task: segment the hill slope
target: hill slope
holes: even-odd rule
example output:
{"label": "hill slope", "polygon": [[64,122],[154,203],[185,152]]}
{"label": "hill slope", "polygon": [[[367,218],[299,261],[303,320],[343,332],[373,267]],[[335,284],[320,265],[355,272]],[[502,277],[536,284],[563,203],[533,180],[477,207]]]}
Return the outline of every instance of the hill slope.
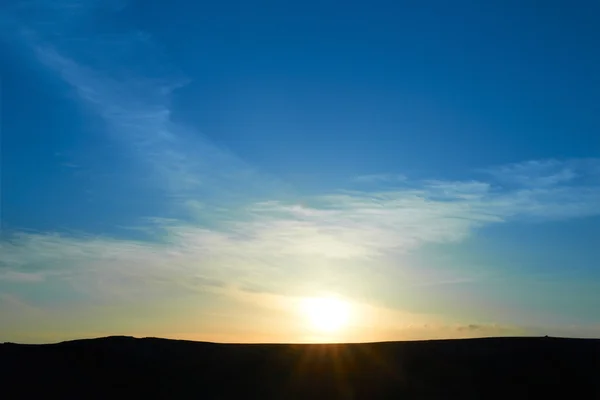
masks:
{"label": "hill slope", "polygon": [[148,338],[111,337],[44,345],[0,344],[0,397],[8,399],[45,397],[70,398],[194,398],[209,399],[245,398],[268,399],[372,399],[395,398],[424,399],[475,399],[578,398],[600,398],[600,340],[541,338],[501,338],[360,344],[307,345],[263,345],[219,344]]}

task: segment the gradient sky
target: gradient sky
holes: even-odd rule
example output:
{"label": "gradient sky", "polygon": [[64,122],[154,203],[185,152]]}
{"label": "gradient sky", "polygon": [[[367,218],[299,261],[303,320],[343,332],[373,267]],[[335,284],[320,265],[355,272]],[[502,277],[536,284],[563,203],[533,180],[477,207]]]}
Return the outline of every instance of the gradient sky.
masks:
{"label": "gradient sky", "polygon": [[[41,342],[119,334],[230,342],[366,341],[509,335],[600,336],[600,52],[599,2],[593,1],[315,1],[3,0],[0,9],[1,126],[0,341]],[[298,310],[301,299],[332,295],[352,304],[351,325],[333,334],[314,332]]]}

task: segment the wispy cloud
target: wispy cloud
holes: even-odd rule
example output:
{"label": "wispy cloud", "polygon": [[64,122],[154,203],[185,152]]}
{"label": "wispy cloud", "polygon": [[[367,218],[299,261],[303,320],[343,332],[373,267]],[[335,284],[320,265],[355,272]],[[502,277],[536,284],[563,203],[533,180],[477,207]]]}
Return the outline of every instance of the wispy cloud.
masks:
{"label": "wispy cloud", "polygon": [[83,66],[64,56],[50,46],[35,44],[34,47],[37,55],[44,64],[61,75],[64,80],[74,88],[85,105],[89,106],[108,123],[108,131],[116,142],[120,143],[150,169],[159,178],[162,185],[174,198],[196,198],[200,195],[218,195],[222,199],[236,190],[256,183],[253,169],[225,150],[217,148],[201,135],[171,122],[169,99],[171,91],[178,86],[178,82],[166,82],[161,85],[157,85],[133,78],[126,83],[99,73],[88,67]]}
{"label": "wispy cloud", "polygon": [[490,225],[525,219],[545,220],[586,217],[600,214],[600,186],[582,186],[509,189],[498,188],[493,183],[442,181],[415,182],[418,188],[375,192],[347,192],[307,197],[293,203],[274,200],[249,204],[231,210],[230,217],[215,221],[210,227],[187,221],[154,219],[142,227],[155,237],[153,241],[142,242],[100,237],[72,236],[44,233],[15,235],[10,242],[2,243],[2,264],[7,268],[24,273],[31,271],[60,270],[84,277],[93,273],[102,275],[110,281],[165,280],[178,285],[213,282],[241,285],[272,283],[284,287],[295,279],[327,265],[328,261],[372,259],[394,253],[410,251],[428,243],[457,243],[465,240],[477,230]]}
{"label": "wispy cloud", "polygon": [[0,281],[9,282],[23,283],[32,282],[42,282],[45,278],[44,274],[40,272],[22,272],[11,270],[10,269],[5,271],[0,271]]}
{"label": "wispy cloud", "polygon": [[[197,131],[173,122],[171,104],[173,92],[187,83],[188,79],[167,61],[148,35],[139,31],[103,32],[102,17],[87,21],[83,16],[98,15],[100,11],[119,9],[119,2],[79,1],[24,1],[16,9],[18,27],[11,32],[11,37],[20,38],[42,64],[55,73],[74,90],[82,106],[90,110],[105,121],[107,135],[147,168],[157,184],[167,191],[172,200],[182,207],[189,207],[192,214],[198,207],[199,198],[204,203],[216,202],[220,204],[239,201],[239,197],[261,196],[282,188],[282,184],[274,179],[259,172],[226,149],[217,146]],[[108,13],[103,17],[110,18],[112,14]],[[42,11],[34,14],[33,9]],[[72,18],[62,19],[69,14]]]}
{"label": "wispy cloud", "polygon": [[592,177],[596,179],[596,184],[600,178],[598,159],[571,159],[565,160],[547,159],[545,160],[533,160],[488,168],[481,170],[504,184],[511,184],[529,188],[538,188],[551,187],[559,185],[568,185],[575,182],[579,179],[583,179]]}

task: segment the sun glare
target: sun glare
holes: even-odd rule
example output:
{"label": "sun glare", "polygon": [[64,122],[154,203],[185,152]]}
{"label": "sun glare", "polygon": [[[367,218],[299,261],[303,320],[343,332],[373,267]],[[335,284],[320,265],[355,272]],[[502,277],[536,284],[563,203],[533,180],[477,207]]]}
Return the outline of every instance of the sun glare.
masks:
{"label": "sun glare", "polygon": [[348,322],[350,315],[350,308],[349,304],[336,298],[310,298],[304,300],[302,305],[303,311],[313,329],[323,332],[336,332],[343,328]]}

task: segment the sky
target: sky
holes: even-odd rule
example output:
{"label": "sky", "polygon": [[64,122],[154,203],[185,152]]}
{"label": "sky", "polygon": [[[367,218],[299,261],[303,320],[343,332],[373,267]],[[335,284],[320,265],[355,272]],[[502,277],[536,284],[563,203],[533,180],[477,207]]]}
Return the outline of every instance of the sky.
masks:
{"label": "sky", "polygon": [[[368,341],[530,335],[600,337],[600,102],[598,1],[385,1],[243,1],[195,2],[180,0],[4,0],[0,6],[1,73],[0,341],[39,343],[111,335],[152,336],[220,342],[283,342]],[[348,318],[338,330],[317,329],[303,306],[313,299],[335,299],[346,307]]]}

